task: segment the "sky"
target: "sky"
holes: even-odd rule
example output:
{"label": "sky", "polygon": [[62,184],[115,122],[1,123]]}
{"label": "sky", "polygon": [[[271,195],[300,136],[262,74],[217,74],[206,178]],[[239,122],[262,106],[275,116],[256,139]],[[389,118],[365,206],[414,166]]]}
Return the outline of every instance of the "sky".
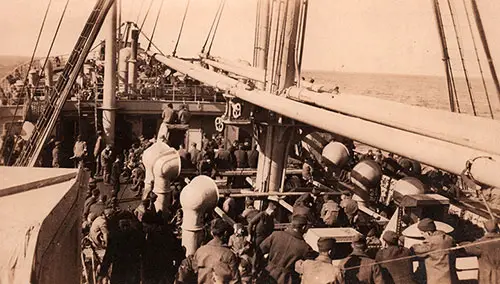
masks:
{"label": "sky", "polygon": [[[436,75],[444,75],[441,50],[431,0],[310,0],[305,39],[303,68],[309,70],[380,73]],[[50,0],[0,0],[0,34],[4,39],[0,47],[0,55],[31,55],[47,4]],[[256,9],[256,0],[227,0],[212,50],[212,54],[230,59],[241,59],[252,62]],[[191,0],[177,53],[180,56],[196,56],[200,51],[218,6],[220,0]],[[71,0],[52,54],[67,54],[71,51],[95,2],[94,0]],[[164,0],[154,38],[156,45],[165,53],[171,53],[175,44],[187,0]],[[497,67],[500,63],[500,27],[495,18],[500,12],[500,0],[478,0],[490,47]],[[122,20],[138,21],[140,26],[150,2],[152,7],[143,29],[146,34],[151,34],[161,0],[121,0]],[[464,0],[451,0],[456,13],[465,61],[471,75],[477,76],[479,72],[464,7]],[[52,4],[37,53],[38,56],[45,56],[66,0],[52,0]],[[454,69],[461,70],[457,46],[446,1],[441,0],[442,8]],[[489,72],[477,31],[474,25],[473,30],[485,72]]]}

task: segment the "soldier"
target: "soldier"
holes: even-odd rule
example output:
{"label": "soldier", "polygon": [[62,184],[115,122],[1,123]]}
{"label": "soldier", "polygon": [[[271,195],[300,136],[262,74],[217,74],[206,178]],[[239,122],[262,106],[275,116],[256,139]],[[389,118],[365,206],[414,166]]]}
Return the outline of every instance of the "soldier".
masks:
{"label": "soldier", "polygon": [[413,259],[408,257],[411,255],[411,251],[407,248],[403,247],[399,245],[399,236],[393,231],[386,231],[382,237],[386,244],[386,247],[378,251],[375,258],[376,262],[380,262],[381,267],[385,269],[386,275],[383,277],[390,283],[399,284],[397,283],[406,284],[417,284],[413,276]]}
{"label": "soldier", "polygon": [[365,237],[358,234],[351,244],[353,251],[349,256],[340,262],[340,266],[344,273],[345,283],[370,283],[381,284],[385,283],[383,277],[380,266],[365,253],[367,246]]}
{"label": "soldier", "polygon": [[78,166],[84,163],[85,158],[86,158],[88,153],[87,150],[87,144],[86,142],[82,140],[82,136],[78,134],[77,139],[77,140],[74,145],[73,150],[73,156],[69,159],[74,159],[75,165]]}
{"label": "soldier", "polygon": [[241,214],[241,219],[247,223],[249,223],[259,212],[254,206],[254,200],[253,200],[250,198],[246,198],[245,203],[245,207],[246,207]]}
{"label": "soldier", "polygon": [[164,109],[162,114],[163,122],[167,124],[173,124],[177,122],[177,113],[174,111],[172,103],[168,103],[167,107]]}
{"label": "soldier", "polygon": [[191,147],[189,151],[189,153],[191,157],[191,163],[194,165],[198,165],[199,163],[200,157],[200,150],[197,149],[197,143],[193,143],[195,142],[191,143]]}
{"label": "soldier", "polygon": [[111,181],[113,185],[114,194],[115,198],[116,196],[120,190],[120,178],[122,170],[122,166],[121,161],[119,156],[117,156],[115,161],[112,166],[111,175]]}
{"label": "soldier", "polygon": [[101,166],[103,173],[103,179],[105,184],[109,184],[110,183],[111,173],[110,174],[111,168],[111,159],[112,155],[111,146],[109,143],[101,153]]}
{"label": "soldier", "polygon": [[189,124],[189,122],[191,118],[191,114],[189,110],[188,109],[187,105],[183,104],[181,104],[179,108],[178,117],[179,115],[179,122],[182,124]]}
{"label": "soldier", "polygon": [[258,164],[259,153],[257,149],[257,145],[255,145],[252,150],[247,151],[248,159],[248,163],[250,168],[257,168]]}
{"label": "soldier", "polygon": [[141,255],[144,244],[144,238],[141,232],[133,229],[131,219],[120,219],[118,222],[118,231],[110,241],[105,253],[98,275],[98,280],[100,281],[107,276],[109,268],[112,264],[112,270],[110,279],[112,284],[140,284],[140,279]]}
{"label": "soldier", "polygon": [[478,279],[480,284],[486,283],[491,284],[496,283],[500,283],[500,245],[499,247],[500,236],[496,220],[489,220],[484,223],[484,227],[486,234],[480,239],[471,245],[464,248],[469,253],[478,257],[479,274]]}
{"label": "soldier", "polygon": [[60,141],[56,141],[54,145],[56,145],[55,146],[52,151],[52,166],[53,168],[57,168],[61,167],[61,143]]}
{"label": "soldier", "polygon": [[312,160],[308,158],[307,158],[303,164],[302,171],[302,179],[307,183],[309,183],[313,181],[313,173]]}
{"label": "soldier", "polygon": [[213,239],[206,244],[202,246],[195,252],[193,264],[194,266],[194,271],[197,271],[198,275],[198,283],[204,283],[209,284],[214,283],[212,277],[212,269],[218,266],[225,265],[229,266],[230,272],[230,280],[226,283],[239,283],[240,279],[238,268],[238,259],[236,256],[227,245],[229,237],[231,234],[232,229],[226,222],[221,219],[214,219],[211,223],[211,232]]}
{"label": "soldier", "polygon": [[303,234],[307,231],[307,219],[303,216],[293,216],[292,220],[291,227],[283,231],[275,231],[261,243],[260,248],[262,255],[268,254],[268,261],[264,271],[263,270],[264,283],[274,282],[282,284],[295,283],[300,283],[299,274],[294,270],[296,261],[306,258],[311,252],[311,249],[303,238]]}
{"label": "soldier", "polygon": [[240,144],[238,147],[238,150],[235,151],[234,154],[237,168],[247,168],[248,166],[248,158],[247,154],[243,149],[243,145]]}
{"label": "soldier", "polygon": [[109,236],[108,221],[112,214],[112,209],[106,209],[102,214],[93,220],[92,224],[90,229],[89,236],[92,241],[97,248],[106,248],[108,244],[109,240]]}
{"label": "soldier", "polygon": [[191,156],[189,152],[185,149],[184,144],[180,144],[178,152],[181,160],[181,168],[192,168]]}
{"label": "soldier", "polygon": [[340,209],[339,205],[333,200],[329,199],[323,204],[320,214],[320,216],[324,224],[328,227],[334,227],[338,225],[338,218],[340,210]]}
{"label": "soldier", "polygon": [[87,199],[86,200],[84,204],[84,208],[83,215],[84,219],[86,219],[89,213],[91,205],[95,204],[97,202],[100,195],[100,193],[99,189],[96,188],[92,190],[92,196],[91,196]]}
{"label": "soldier", "polygon": [[94,176],[100,176],[102,175],[102,171],[100,159],[101,157],[101,153],[105,147],[105,143],[103,135],[103,132],[100,130],[97,131],[97,136],[95,144],[93,153],[96,165]]}
{"label": "soldier", "polygon": [[454,246],[454,241],[452,237],[443,232],[436,229],[436,226],[433,220],[428,218],[424,218],[418,223],[418,227],[425,239],[424,243],[412,245],[412,248],[417,255],[423,255],[425,262],[427,284],[438,284],[457,283],[457,277],[455,269],[455,257],[453,252],[446,250]]}
{"label": "soldier", "polygon": [[225,149],[223,144],[221,144],[215,156],[215,162],[218,170],[227,170],[232,168],[232,160],[231,153],[227,150]]}
{"label": "soldier", "polygon": [[330,256],[332,255],[336,241],[332,238],[320,238],[317,243],[318,247],[319,255],[315,260],[298,260],[295,264],[295,271],[300,274],[302,279],[301,284],[339,284],[343,283],[342,275],[339,267],[332,264],[332,260]]}
{"label": "soldier", "polygon": [[272,202],[270,202],[267,207],[266,210],[257,214],[250,220],[248,225],[249,241],[251,241],[253,237],[255,246],[258,247],[267,237],[271,235],[274,230],[274,218],[273,214],[276,209],[276,205]]}

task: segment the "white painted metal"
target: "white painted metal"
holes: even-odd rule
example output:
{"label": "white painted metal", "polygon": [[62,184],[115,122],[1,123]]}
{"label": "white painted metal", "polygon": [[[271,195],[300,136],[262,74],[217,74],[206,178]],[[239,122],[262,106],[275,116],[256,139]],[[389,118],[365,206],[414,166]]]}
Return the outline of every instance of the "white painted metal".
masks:
{"label": "white painted metal", "polygon": [[408,105],[366,96],[350,94],[343,94],[335,95],[327,93],[320,93],[301,88],[292,87],[286,93],[287,97],[298,101],[310,103],[332,110],[371,121],[377,123],[461,145],[488,152],[500,154],[500,148],[498,142],[500,138],[500,122],[493,120],[440,110]]}

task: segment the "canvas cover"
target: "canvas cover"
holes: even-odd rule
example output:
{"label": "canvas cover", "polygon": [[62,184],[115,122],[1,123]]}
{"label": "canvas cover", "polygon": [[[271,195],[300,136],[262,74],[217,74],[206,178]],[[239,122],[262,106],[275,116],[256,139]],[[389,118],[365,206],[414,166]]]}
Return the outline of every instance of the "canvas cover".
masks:
{"label": "canvas cover", "polygon": [[[0,283],[79,283],[81,274],[80,255],[81,213],[85,195],[85,185],[84,171],[77,175],[77,169],[0,168],[0,258]],[[15,192],[6,196],[5,191]]]}

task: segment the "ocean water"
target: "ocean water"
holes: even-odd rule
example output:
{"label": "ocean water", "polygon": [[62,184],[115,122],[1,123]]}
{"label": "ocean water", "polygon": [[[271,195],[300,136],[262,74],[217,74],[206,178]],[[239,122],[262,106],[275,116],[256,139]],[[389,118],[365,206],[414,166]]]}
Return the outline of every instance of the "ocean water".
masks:
{"label": "ocean water", "polygon": [[[315,82],[321,84],[333,87],[338,86],[341,93],[349,93],[370,96],[404,103],[414,105],[437,109],[450,110],[448,96],[446,77],[431,76],[388,74],[349,73],[341,72],[313,71],[306,71],[301,74],[307,79],[314,78]],[[485,117],[490,117],[488,105],[482,81],[480,78],[475,77],[470,80],[472,89],[473,99],[476,110],[478,116]],[[467,85],[465,79],[459,77],[455,79],[458,95],[458,99],[461,112],[473,115],[472,106],[467,89]],[[492,80],[487,79],[486,84],[495,119],[500,119],[500,103]]]}

